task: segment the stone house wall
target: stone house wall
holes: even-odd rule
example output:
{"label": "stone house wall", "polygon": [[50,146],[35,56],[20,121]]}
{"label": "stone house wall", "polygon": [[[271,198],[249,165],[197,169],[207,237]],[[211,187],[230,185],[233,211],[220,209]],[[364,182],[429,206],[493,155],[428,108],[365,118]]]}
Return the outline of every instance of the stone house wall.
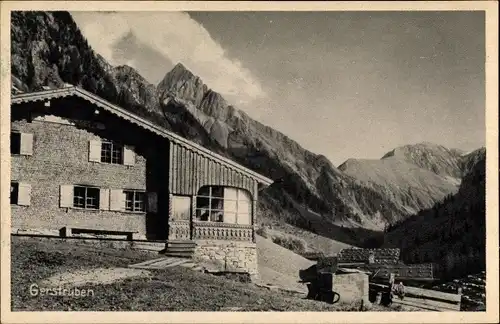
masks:
{"label": "stone house wall", "polygon": [[17,120],[12,122],[12,130],[33,135],[32,155],[11,155],[11,180],[31,185],[30,206],[11,205],[11,222],[13,228],[57,230],[65,226],[117,230],[137,231],[141,234],[146,235],[146,213],[112,211],[108,210],[88,210],[60,207],[60,185],[89,185],[105,188],[146,190],[146,158],[139,154],[135,154],[135,164],[130,166],[115,164],[98,163],[89,161],[89,141],[100,138],[94,132],[68,124],[34,120],[30,122],[26,120]]}

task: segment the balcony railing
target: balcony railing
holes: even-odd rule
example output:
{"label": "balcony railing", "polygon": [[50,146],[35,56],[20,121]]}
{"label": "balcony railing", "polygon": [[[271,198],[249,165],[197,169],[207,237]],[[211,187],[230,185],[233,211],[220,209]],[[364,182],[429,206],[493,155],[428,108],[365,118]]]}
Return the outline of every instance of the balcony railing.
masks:
{"label": "balcony railing", "polygon": [[219,222],[202,222],[198,221],[193,223],[193,239],[218,240],[228,240],[249,241],[253,241],[253,227],[249,225],[231,224]]}
{"label": "balcony railing", "polygon": [[169,222],[169,240],[188,240],[191,238],[190,235],[190,222],[188,221],[173,221]]}

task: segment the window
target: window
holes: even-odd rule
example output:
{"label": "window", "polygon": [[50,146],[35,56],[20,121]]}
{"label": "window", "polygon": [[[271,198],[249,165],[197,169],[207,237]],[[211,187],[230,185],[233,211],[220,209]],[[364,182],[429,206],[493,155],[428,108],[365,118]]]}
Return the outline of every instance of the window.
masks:
{"label": "window", "polygon": [[124,190],[125,198],[125,210],[129,211],[140,212],[144,212],[145,210],[145,193],[140,191],[138,191]]}
{"label": "window", "polygon": [[228,187],[212,186],[205,186],[199,190],[196,203],[196,219],[202,221],[221,222],[237,224],[251,225],[252,206],[250,194],[247,191],[240,189]]}
{"label": "window", "polygon": [[75,207],[87,209],[99,209],[100,193],[99,188],[80,186],[74,186],[73,199],[73,206]]}
{"label": "window", "polygon": [[89,141],[89,161],[92,162],[108,163],[113,164],[120,164],[128,166],[134,165],[136,156],[133,146],[124,145],[107,140],[106,141],[98,139],[94,139]]}
{"label": "window", "polygon": [[16,132],[12,132],[11,135],[10,148],[11,154],[20,154],[21,146],[21,134]]}
{"label": "window", "polygon": [[115,164],[123,164],[123,146],[112,142],[107,141],[103,141],[102,143],[101,141],[101,162]]}
{"label": "window", "polygon": [[173,196],[172,201],[172,220],[190,220],[191,218],[191,197],[183,196]]}
{"label": "window", "polygon": [[18,202],[19,188],[19,184],[16,182],[11,182],[10,193],[10,204],[17,204]]}
{"label": "window", "polygon": [[29,206],[31,203],[31,185],[26,183],[15,182],[11,182],[10,191],[10,204],[14,205],[25,206]]}
{"label": "window", "polygon": [[10,148],[11,154],[24,155],[29,156],[33,154],[33,134],[16,132],[11,132]]}

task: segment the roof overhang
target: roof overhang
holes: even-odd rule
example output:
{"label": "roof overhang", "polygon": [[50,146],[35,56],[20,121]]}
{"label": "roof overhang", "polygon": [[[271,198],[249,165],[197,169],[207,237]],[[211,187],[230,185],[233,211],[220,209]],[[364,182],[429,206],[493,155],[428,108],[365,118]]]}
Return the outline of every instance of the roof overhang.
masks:
{"label": "roof overhang", "polygon": [[76,96],[89,102],[119,117],[150,131],[175,143],[192,149],[216,161],[240,172],[254,179],[260,183],[259,188],[267,187],[274,181],[225,157],[213,152],[206,148],[200,145],[190,141],[149,121],[108,101],[98,96],[79,87],[73,86],[67,86],[63,88],[11,95],[11,104],[17,104],[40,101],[45,101],[67,97]]}

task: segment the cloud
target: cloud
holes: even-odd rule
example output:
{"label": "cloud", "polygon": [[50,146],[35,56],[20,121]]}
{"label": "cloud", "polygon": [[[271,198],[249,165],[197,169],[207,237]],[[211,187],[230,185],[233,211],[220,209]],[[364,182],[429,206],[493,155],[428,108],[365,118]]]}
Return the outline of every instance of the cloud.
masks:
{"label": "cloud", "polygon": [[[256,99],[267,97],[259,81],[237,60],[228,58],[223,48],[216,42],[212,38],[206,29],[184,12],[163,12],[159,13],[143,12],[72,12],[73,17],[93,48],[113,65],[125,63],[116,61],[115,44],[132,32],[141,43],[157,51],[173,62],[181,62],[194,73],[200,76],[209,87],[226,96],[229,102],[250,102]],[[134,61],[141,60],[138,56]]]}

